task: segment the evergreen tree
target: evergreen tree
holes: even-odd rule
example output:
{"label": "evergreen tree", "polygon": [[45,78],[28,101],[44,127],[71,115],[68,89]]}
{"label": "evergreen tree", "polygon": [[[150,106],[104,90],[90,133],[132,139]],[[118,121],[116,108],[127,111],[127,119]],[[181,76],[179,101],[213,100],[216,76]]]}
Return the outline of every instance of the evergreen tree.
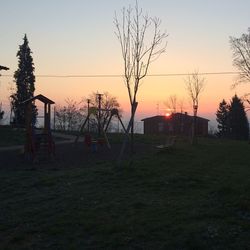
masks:
{"label": "evergreen tree", "polygon": [[244,105],[241,99],[236,95],[232,98],[232,99],[230,103],[229,112],[230,133],[230,137],[233,139],[243,140],[247,140],[249,136],[249,126],[247,116],[246,114]]}
{"label": "evergreen tree", "polygon": [[216,113],[216,120],[218,123],[218,131],[219,129],[218,135],[221,137],[228,137],[229,133],[229,106],[225,100],[223,99],[221,103],[220,102],[219,107]]}
{"label": "evergreen tree", "polygon": [[[26,34],[23,39],[24,40],[23,44],[19,46],[19,51],[17,52],[18,62],[18,69],[14,72],[14,77],[16,84],[16,93],[10,96],[12,100],[11,104],[14,115],[14,119],[13,123],[19,126],[24,126],[25,122],[25,106],[21,104],[25,100],[34,97],[35,85],[34,66],[33,59],[31,55],[32,53],[30,49],[28,40]],[[36,107],[33,103],[32,109],[33,121],[34,125],[36,123],[37,111]]]}
{"label": "evergreen tree", "polygon": [[4,115],[5,112],[2,110],[2,103],[0,103],[0,121],[3,119]]}

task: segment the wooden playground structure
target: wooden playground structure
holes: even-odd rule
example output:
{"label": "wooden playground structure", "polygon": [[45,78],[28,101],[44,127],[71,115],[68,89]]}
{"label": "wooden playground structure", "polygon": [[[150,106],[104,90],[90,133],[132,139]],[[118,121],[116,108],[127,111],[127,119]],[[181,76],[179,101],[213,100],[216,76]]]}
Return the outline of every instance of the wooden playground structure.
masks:
{"label": "wooden playground structure", "polygon": [[[40,94],[36,96],[26,100],[20,104],[25,106],[25,119],[26,137],[24,149],[25,157],[27,160],[34,161],[34,160],[38,161],[42,159],[48,159],[55,154],[55,144],[51,132],[51,123],[50,125],[51,117],[51,106],[55,102]],[[44,103],[44,115],[38,118],[43,118],[44,122],[42,131],[37,132],[35,129],[34,118],[32,112],[32,105],[37,99],[43,103]]]}
{"label": "wooden playground structure", "polygon": [[[40,94],[24,101],[19,105],[25,105],[25,118],[26,138],[24,148],[25,157],[28,161],[37,162],[51,159],[55,154],[55,145],[51,131],[51,106],[55,102]],[[116,117],[123,130],[124,137],[120,152],[118,155],[118,161],[120,161],[125,149],[127,143],[130,138],[129,133],[131,126],[133,116],[130,120],[126,129],[123,123],[119,111],[117,108],[109,109],[103,109],[101,105],[102,95],[97,93],[98,101],[98,107],[94,106],[90,107],[90,99],[87,100],[87,115],[80,127],[79,131],[74,140],[75,144],[78,142],[80,136],[84,135],[84,143],[86,147],[90,148],[91,152],[98,152],[99,147],[106,146],[109,150],[111,147],[107,134],[110,125],[113,118]],[[38,118],[43,118],[44,123],[42,130],[35,128],[33,105],[37,100],[44,104],[44,112],[43,116],[38,116]],[[90,122],[94,120],[98,130],[93,133],[90,127]],[[105,124],[102,123],[102,115],[106,114],[108,117]],[[134,111],[137,107],[137,103],[135,103]]]}
{"label": "wooden playground structure", "polygon": [[0,71],[3,70],[9,70],[9,68],[5,66],[0,65]]}
{"label": "wooden playground structure", "polygon": [[[105,109],[101,108],[102,94],[97,94],[98,102],[98,107],[90,107],[90,99],[87,99],[87,115],[81,126],[79,130],[79,132],[75,139],[75,143],[77,143],[79,139],[80,136],[84,134],[84,142],[86,146],[91,147],[92,151],[95,152],[97,151],[98,145],[102,145],[101,146],[105,144],[111,150],[111,146],[108,139],[107,132],[110,125],[113,117],[117,117],[118,120],[122,127],[125,134],[126,134],[126,129],[121,119],[121,117],[119,113],[119,110],[115,108],[111,109]],[[97,129],[98,131],[97,138],[95,138],[91,135],[90,130],[90,121],[91,117],[92,117],[97,120]],[[109,115],[107,116],[109,117],[107,123],[103,126],[101,119],[103,112],[104,112]]]}

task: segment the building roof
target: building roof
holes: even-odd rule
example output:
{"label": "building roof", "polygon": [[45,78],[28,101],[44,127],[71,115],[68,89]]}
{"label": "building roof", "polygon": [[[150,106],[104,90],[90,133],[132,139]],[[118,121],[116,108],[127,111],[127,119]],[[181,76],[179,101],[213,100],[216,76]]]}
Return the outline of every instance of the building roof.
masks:
{"label": "building roof", "polygon": [[22,102],[22,104],[23,104],[34,101],[34,100],[38,100],[44,103],[49,104],[54,104],[56,103],[43,95],[39,94],[39,95],[33,97]]}
{"label": "building roof", "polygon": [[[169,117],[167,117],[164,115],[158,115],[150,117],[145,118],[141,120],[141,121],[145,122],[143,121],[150,120],[154,120],[152,119],[156,120],[159,119],[157,120],[167,119],[171,119],[171,117],[175,116],[179,116],[188,117],[190,118],[194,116],[191,116],[185,113],[175,113],[173,114]],[[202,117],[197,116],[198,119],[200,119],[208,121],[210,120]]]}
{"label": "building roof", "polygon": [[163,115],[155,115],[157,116],[148,117],[141,120],[142,121],[154,119],[162,119],[167,117]]}

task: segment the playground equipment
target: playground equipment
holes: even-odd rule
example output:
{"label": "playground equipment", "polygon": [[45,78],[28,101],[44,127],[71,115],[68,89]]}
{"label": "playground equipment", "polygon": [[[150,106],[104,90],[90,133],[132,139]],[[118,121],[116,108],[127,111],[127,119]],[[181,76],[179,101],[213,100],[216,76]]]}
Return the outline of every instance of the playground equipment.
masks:
{"label": "playground equipment", "polygon": [[[27,159],[34,161],[35,159],[37,160],[50,158],[51,156],[55,154],[55,145],[52,137],[51,130],[50,122],[51,118],[51,106],[54,102],[41,94],[26,100],[20,104],[25,105],[25,120],[26,136],[26,140],[24,150],[25,155]],[[36,101],[34,100],[38,100],[44,103],[44,115],[38,118],[44,118],[44,126],[43,130],[39,133],[36,132],[33,120],[32,109],[32,103]]]}
{"label": "playground equipment", "polygon": [[[0,72],[1,70],[5,70],[5,71],[9,70],[9,68],[5,66],[0,65]],[[1,73],[0,75],[1,77]]]}
{"label": "playground equipment", "polygon": [[[87,116],[84,121],[80,128],[79,132],[75,139],[75,143],[77,143],[80,136],[83,132],[85,128],[86,124],[87,126],[87,133],[85,133],[85,136],[84,141],[86,146],[91,147],[91,148],[93,152],[97,151],[97,144],[101,145],[106,144],[109,149],[111,149],[111,146],[108,139],[107,135],[107,131],[111,122],[111,121],[114,116],[117,117],[125,133],[126,133],[126,130],[124,125],[119,114],[119,113],[118,109],[102,109],[101,104],[102,96],[101,94],[97,94],[98,102],[98,107],[90,107],[90,101],[88,98],[87,103]],[[90,132],[90,120],[92,116],[96,119],[97,119],[98,131],[98,139],[96,140],[91,137]],[[108,121],[105,127],[105,129],[101,123],[102,112],[106,112],[109,116]]]}
{"label": "playground equipment", "polygon": [[0,64],[0,70],[9,70],[9,68],[4,66],[1,66]]}

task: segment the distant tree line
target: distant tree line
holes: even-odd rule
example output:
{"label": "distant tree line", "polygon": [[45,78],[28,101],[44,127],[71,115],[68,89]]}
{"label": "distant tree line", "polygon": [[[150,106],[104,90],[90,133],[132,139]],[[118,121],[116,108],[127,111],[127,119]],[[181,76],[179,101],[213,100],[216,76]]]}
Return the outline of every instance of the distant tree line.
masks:
{"label": "distant tree line", "polygon": [[[66,104],[62,106],[58,104],[55,108],[55,129],[65,131],[76,131],[80,129],[80,127],[86,118],[88,113],[87,100],[89,100],[90,109],[93,113],[89,120],[90,130],[95,133],[97,129],[98,119],[98,115],[96,111],[98,107],[98,101],[96,97],[97,93],[94,92],[87,97],[84,97],[82,102],[79,103],[71,99],[65,99]],[[100,119],[101,126],[103,127],[107,124],[110,113],[104,110],[118,109],[121,116],[122,111],[121,111],[119,102],[118,102],[116,97],[112,96],[109,92],[105,92],[102,94],[101,105],[102,109]],[[112,123],[110,127],[112,129]]]}
{"label": "distant tree line", "polygon": [[228,103],[223,99],[219,105],[219,107],[216,113],[216,119],[218,123],[218,136],[222,138],[227,138],[241,140],[247,140],[249,137],[249,125],[244,105],[242,100],[236,95],[235,96],[234,95],[229,103]]}
{"label": "distant tree line", "polygon": [[63,131],[73,131],[78,129],[82,120],[84,116],[83,111],[79,105],[76,101],[69,99],[65,99],[66,104],[62,106],[60,105],[56,105],[55,110],[55,129]]}

